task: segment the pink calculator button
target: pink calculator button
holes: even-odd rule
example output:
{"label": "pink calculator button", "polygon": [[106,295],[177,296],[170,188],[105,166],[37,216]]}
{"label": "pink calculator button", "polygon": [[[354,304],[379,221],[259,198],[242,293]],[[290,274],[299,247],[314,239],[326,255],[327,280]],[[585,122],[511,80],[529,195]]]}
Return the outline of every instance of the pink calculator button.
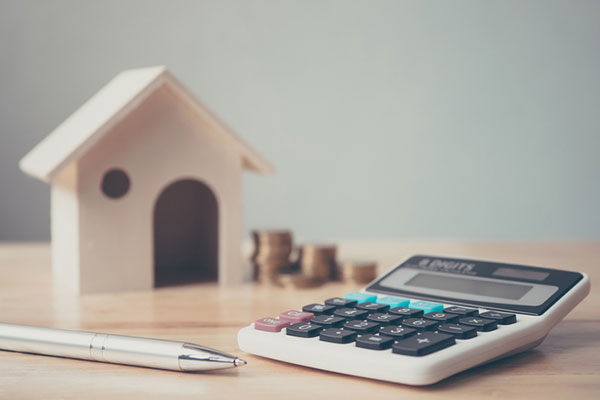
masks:
{"label": "pink calculator button", "polygon": [[285,321],[277,317],[265,317],[267,318],[262,318],[256,321],[255,321],[254,325],[255,329],[264,331],[273,332],[279,332],[286,326],[290,325],[290,321]]}
{"label": "pink calculator button", "polygon": [[296,323],[305,322],[310,320],[314,317],[314,313],[305,312],[294,310],[290,310],[280,314],[279,318],[290,323]]}

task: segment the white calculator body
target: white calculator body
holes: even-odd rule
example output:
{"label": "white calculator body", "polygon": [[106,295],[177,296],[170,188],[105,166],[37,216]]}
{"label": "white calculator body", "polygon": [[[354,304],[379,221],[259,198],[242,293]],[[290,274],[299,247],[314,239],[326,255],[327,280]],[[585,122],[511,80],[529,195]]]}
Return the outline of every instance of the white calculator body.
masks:
{"label": "white calculator body", "polygon": [[310,305],[299,304],[295,310],[283,310],[280,315],[261,318],[238,332],[238,343],[243,351],[265,357],[314,368],[368,378],[413,385],[428,385],[475,366],[530,349],[540,344],[552,328],[583,300],[590,290],[590,280],[584,273],[502,263],[431,256],[413,256],[374,281],[360,291],[325,299],[317,299]]}

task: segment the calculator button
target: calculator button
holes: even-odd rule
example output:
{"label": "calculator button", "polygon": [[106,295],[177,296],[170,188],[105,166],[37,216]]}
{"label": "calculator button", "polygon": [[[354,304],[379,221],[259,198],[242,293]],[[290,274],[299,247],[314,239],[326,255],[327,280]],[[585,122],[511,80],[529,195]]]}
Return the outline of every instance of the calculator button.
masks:
{"label": "calculator button", "polygon": [[406,307],[397,307],[389,310],[389,313],[402,316],[406,318],[415,318],[420,317],[424,314],[422,310],[413,309]]}
{"label": "calculator button", "polygon": [[434,320],[440,322],[447,323],[456,321],[459,317],[458,315],[449,313],[441,312],[430,312],[432,313],[427,313],[422,316],[426,319]]}
{"label": "calculator button", "polygon": [[405,307],[409,305],[410,301],[409,299],[391,296],[382,296],[384,297],[379,297],[376,302],[380,304],[384,304],[387,305],[391,308],[400,307]]}
{"label": "calculator button", "polygon": [[369,333],[374,332],[378,329],[380,325],[376,323],[370,321],[362,320],[352,320],[344,323],[343,327],[362,333]]}
{"label": "calculator button", "polygon": [[325,327],[338,327],[342,325],[345,321],[345,319],[340,317],[333,316],[327,315],[320,315],[313,318],[312,318],[310,322],[315,324],[322,325]]}
{"label": "calculator button", "polygon": [[284,328],[290,324],[290,322],[281,319],[277,317],[265,317],[267,318],[262,318],[254,322],[254,329],[258,330],[270,332],[280,332]]}
{"label": "calculator button", "polygon": [[429,320],[421,318],[410,318],[402,321],[402,325],[407,327],[412,328],[419,330],[434,330],[438,324],[436,321]]}
{"label": "calculator button", "polygon": [[348,300],[355,300],[359,303],[370,302],[375,302],[377,298],[377,296],[376,295],[372,295],[359,292],[350,292],[345,295],[344,298]]}
{"label": "calculator button", "polygon": [[457,306],[452,306],[444,309],[444,313],[445,312],[456,314],[462,316],[470,316],[476,314],[478,310],[476,309]]}
{"label": "calculator button", "polygon": [[299,323],[291,325],[286,328],[286,334],[292,336],[307,338],[315,337],[318,336],[323,327],[319,325],[308,322],[306,323]]}
{"label": "calculator button", "polygon": [[411,301],[410,305],[409,306],[410,308],[423,310],[426,313],[439,311],[439,312],[443,311],[443,306],[442,304],[425,301],[417,300],[415,301]]}
{"label": "calculator button", "polygon": [[386,313],[373,313],[375,314],[370,314],[367,316],[367,320],[378,323],[383,324],[399,324],[403,318],[402,316]]}
{"label": "calculator button", "polygon": [[477,336],[477,329],[474,327],[464,325],[454,324],[442,324],[437,328],[438,332],[449,334],[452,334],[455,338],[460,339],[468,339]]}
{"label": "calculator button", "polygon": [[326,305],[333,306],[337,308],[352,308],[356,306],[357,302],[356,300],[350,300],[344,299],[340,297],[335,297],[333,298],[327,299],[325,302]]}
{"label": "calculator button", "polygon": [[487,312],[479,313],[479,316],[483,317],[483,318],[495,320],[498,324],[503,325],[507,325],[512,324],[516,322],[516,315],[514,314],[497,312],[495,311],[489,311]]}
{"label": "calculator button", "polygon": [[304,306],[301,311],[312,313],[315,315],[330,314],[335,310],[334,306],[319,304],[314,303]]}
{"label": "calculator button", "polygon": [[389,336],[393,337],[397,339],[403,339],[413,335],[417,333],[416,329],[400,326],[388,325],[380,327],[379,332],[380,334]]}
{"label": "calculator button", "polygon": [[450,346],[456,343],[454,336],[442,333],[430,332],[423,332],[405,339],[403,339],[395,343],[392,348],[394,353],[415,356],[423,356]]}
{"label": "calculator button", "polygon": [[472,316],[474,317],[469,317],[461,318],[459,321],[460,324],[471,326],[476,328],[477,330],[485,332],[491,331],[497,329],[497,322],[494,320],[482,318],[477,316]]}
{"label": "calculator button", "polygon": [[336,316],[341,317],[352,320],[357,319],[363,319],[367,317],[368,311],[354,308],[343,308],[341,309],[335,310],[333,314]]}
{"label": "calculator button", "polygon": [[294,310],[290,310],[280,314],[279,318],[290,323],[295,323],[304,322],[308,321],[314,317],[314,313],[305,312]]}
{"label": "calculator button", "polygon": [[375,313],[380,312],[378,313],[386,312],[389,308],[389,306],[384,304],[380,304],[372,302],[363,302],[365,303],[357,304],[356,308],[369,311],[370,312]]}
{"label": "calculator button", "polygon": [[348,329],[340,328],[328,328],[321,331],[319,336],[321,341],[324,341],[334,343],[348,343],[353,342],[356,336],[356,332],[352,330]]}
{"label": "calculator button", "polygon": [[376,334],[366,334],[359,336],[355,339],[357,347],[375,350],[382,350],[391,348],[394,342],[394,338],[387,336],[380,335]]}

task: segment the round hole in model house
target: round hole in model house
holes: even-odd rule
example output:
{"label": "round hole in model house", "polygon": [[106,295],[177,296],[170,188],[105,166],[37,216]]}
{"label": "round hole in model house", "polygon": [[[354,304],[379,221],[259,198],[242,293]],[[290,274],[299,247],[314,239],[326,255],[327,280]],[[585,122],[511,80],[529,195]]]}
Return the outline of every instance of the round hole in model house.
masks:
{"label": "round hole in model house", "polygon": [[115,199],[121,198],[129,191],[130,185],[130,180],[127,174],[121,169],[114,168],[108,171],[104,175],[101,185],[101,189],[104,194],[110,198]]}

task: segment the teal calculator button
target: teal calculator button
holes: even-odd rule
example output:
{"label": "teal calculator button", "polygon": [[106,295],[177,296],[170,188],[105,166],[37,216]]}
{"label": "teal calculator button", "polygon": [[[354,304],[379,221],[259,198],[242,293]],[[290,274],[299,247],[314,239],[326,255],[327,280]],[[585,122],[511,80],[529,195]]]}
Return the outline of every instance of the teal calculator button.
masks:
{"label": "teal calculator button", "polygon": [[417,301],[412,301],[409,306],[410,308],[415,309],[423,310],[425,312],[423,313],[435,312],[439,312],[443,311],[443,304],[435,303],[425,301],[415,300]]}
{"label": "teal calculator button", "polygon": [[371,302],[375,302],[377,298],[377,296],[376,295],[372,295],[359,292],[350,292],[345,295],[344,298],[348,300],[354,300],[358,303]]}
{"label": "teal calculator button", "polygon": [[386,296],[382,297],[379,297],[376,302],[380,304],[390,305],[390,308],[401,307],[406,307],[409,305],[410,301],[409,299],[391,296]]}

